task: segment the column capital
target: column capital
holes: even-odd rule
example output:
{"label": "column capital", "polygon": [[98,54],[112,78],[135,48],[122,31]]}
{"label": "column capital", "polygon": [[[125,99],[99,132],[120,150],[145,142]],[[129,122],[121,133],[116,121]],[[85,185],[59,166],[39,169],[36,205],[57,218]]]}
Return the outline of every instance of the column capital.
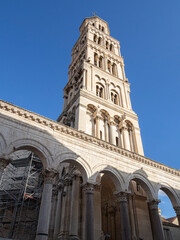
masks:
{"label": "column capital", "polygon": [[149,208],[152,210],[156,210],[154,209],[158,210],[158,204],[162,201],[158,199],[157,200],[153,200],[148,202],[149,206]]}
{"label": "column capital", "polygon": [[119,192],[115,194],[117,196],[118,200],[118,202],[127,202],[128,197],[130,193],[124,192]]}
{"label": "column capital", "polygon": [[177,215],[180,215],[180,206],[175,206],[174,209]]}
{"label": "column capital", "polygon": [[91,183],[86,183],[83,187],[84,190],[86,194],[93,194],[94,192],[95,185]]}
{"label": "column capital", "polygon": [[48,184],[52,184],[53,182],[54,177],[56,176],[58,172],[54,169],[50,168],[47,168],[43,170],[42,173],[44,177],[44,183]]}

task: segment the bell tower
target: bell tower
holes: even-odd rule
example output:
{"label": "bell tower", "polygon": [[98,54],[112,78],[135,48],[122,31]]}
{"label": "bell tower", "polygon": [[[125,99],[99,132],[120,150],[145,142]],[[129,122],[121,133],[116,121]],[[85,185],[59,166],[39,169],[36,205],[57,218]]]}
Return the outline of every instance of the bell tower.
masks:
{"label": "bell tower", "polygon": [[64,101],[63,110],[57,121],[96,137],[117,146],[139,154],[144,155],[142,143],[138,121],[138,117],[132,109],[130,97],[130,85],[125,75],[124,65],[124,61],[121,55],[119,41],[110,36],[110,31],[107,23],[96,15],[85,19],[79,28],[80,32],[80,36],[72,50],[71,59],[71,63],[69,67],[68,78],[68,82],[64,89]]}

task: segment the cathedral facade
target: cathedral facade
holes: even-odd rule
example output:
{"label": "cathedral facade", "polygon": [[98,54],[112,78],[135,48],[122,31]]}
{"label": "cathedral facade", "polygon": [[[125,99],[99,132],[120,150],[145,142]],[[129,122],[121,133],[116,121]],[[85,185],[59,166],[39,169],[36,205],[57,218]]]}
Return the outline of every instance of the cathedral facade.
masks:
{"label": "cathedral facade", "polygon": [[[101,240],[105,239],[118,240],[178,240],[180,236],[180,171],[169,167],[145,157],[141,137],[137,114],[132,109],[130,97],[130,85],[125,74],[124,61],[121,55],[119,42],[110,35],[108,24],[97,16],[93,16],[84,20],[80,27],[80,36],[72,50],[72,56],[68,76],[68,82],[64,89],[64,100],[63,111],[56,122],[6,102],[0,100],[0,155],[1,171],[0,194],[1,199],[0,206],[0,219],[1,237],[12,239],[49,240],[59,239],[64,240]],[[170,199],[176,213],[177,224],[164,224],[160,215],[158,206],[159,202],[158,193],[160,189],[164,191]],[[21,158],[16,156],[21,152]]]}

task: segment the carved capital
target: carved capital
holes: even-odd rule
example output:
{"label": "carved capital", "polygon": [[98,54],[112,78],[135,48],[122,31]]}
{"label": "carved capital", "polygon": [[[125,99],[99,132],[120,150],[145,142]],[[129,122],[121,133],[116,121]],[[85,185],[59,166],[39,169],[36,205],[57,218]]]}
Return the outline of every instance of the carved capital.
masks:
{"label": "carved capital", "polygon": [[158,210],[158,204],[162,201],[158,200],[154,200],[148,203],[149,205],[150,210]]}
{"label": "carved capital", "polygon": [[127,202],[128,197],[129,193],[124,192],[120,192],[116,194],[118,201],[119,202]]}
{"label": "carved capital", "polygon": [[44,169],[42,172],[42,173],[44,177],[44,183],[47,184],[52,184],[53,182],[54,177],[56,176],[58,172],[57,171],[53,169],[47,168],[48,169]]}
{"label": "carved capital", "polygon": [[86,183],[84,186],[84,190],[86,194],[94,194],[94,191],[95,185],[90,183]]}
{"label": "carved capital", "polygon": [[176,206],[175,208],[174,206],[174,209],[177,215],[180,216],[180,206]]}

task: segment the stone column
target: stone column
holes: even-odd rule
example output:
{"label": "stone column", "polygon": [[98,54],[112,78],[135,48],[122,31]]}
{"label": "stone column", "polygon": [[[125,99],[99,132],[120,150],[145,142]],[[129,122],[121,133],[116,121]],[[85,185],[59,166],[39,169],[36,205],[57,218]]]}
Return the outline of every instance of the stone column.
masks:
{"label": "stone column", "polygon": [[120,210],[121,226],[121,240],[131,240],[131,231],[129,218],[128,203],[128,199],[127,201],[128,195],[128,194],[124,192],[119,192],[117,195],[120,206]]}
{"label": "stone column", "polygon": [[78,174],[73,176],[72,187],[71,201],[70,218],[70,226],[69,230],[70,240],[79,240],[78,233],[79,215],[79,207],[80,189],[80,178]]}
{"label": "stone column", "polygon": [[56,207],[57,203],[57,190],[55,189],[53,189],[52,194],[51,209],[50,223],[49,226],[49,238],[52,239],[53,237],[54,232],[55,220]]}
{"label": "stone column", "polygon": [[116,145],[115,136],[115,122],[112,120],[111,119],[110,126],[110,142],[111,144]]}
{"label": "stone column", "polygon": [[176,206],[175,208],[174,206],[174,209],[176,213],[179,225],[180,227],[180,206]]}
{"label": "stone column", "polygon": [[44,184],[42,196],[40,209],[38,223],[36,236],[36,240],[47,240],[48,238],[48,234],[50,217],[51,207],[52,189],[53,179],[56,175],[57,173],[52,169],[47,169],[43,171],[44,179]]}
{"label": "stone column", "polygon": [[85,240],[94,240],[94,201],[93,197],[94,193],[94,185],[89,183],[87,183],[84,187],[85,195],[86,199],[86,203],[85,220]]}
{"label": "stone column", "polygon": [[100,123],[100,116],[96,116],[96,137],[99,138],[100,138],[100,125],[99,127]]}
{"label": "stone column", "polygon": [[156,240],[164,240],[163,230],[162,227],[159,214],[158,209],[158,207],[159,201],[154,201],[156,200],[152,201],[148,203],[149,207],[150,216],[151,220],[151,223],[153,235],[153,239]]}
{"label": "stone column", "polygon": [[58,184],[57,188],[58,194],[58,196],[56,208],[55,218],[54,233],[54,239],[58,239],[58,235],[60,231],[60,226],[61,216],[61,212],[62,198],[63,188],[63,184],[61,180]]}
{"label": "stone column", "polygon": [[129,195],[129,201],[130,215],[131,229],[132,240],[137,240],[136,230],[135,223],[134,214],[133,199],[133,195]]}
{"label": "stone column", "polygon": [[114,239],[115,239],[116,235],[115,228],[115,208],[112,206],[111,205],[108,209],[108,210],[110,216],[111,230],[111,238]]}
{"label": "stone column", "polygon": [[60,229],[60,233],[58,237],[58,239],[64,240],[69,238],[69,224],[70,214],[69,216],[70,210],[70,198],[71,182],[71,178],[66,178],[64,182],[64,189],[62,203],[62,207],[61,220]]}
{"label": "stone column", "polygon": [[105,140],[107,143],[109,139],[108,138],[108,120],[106,118],[104,122],[105,126]]}

